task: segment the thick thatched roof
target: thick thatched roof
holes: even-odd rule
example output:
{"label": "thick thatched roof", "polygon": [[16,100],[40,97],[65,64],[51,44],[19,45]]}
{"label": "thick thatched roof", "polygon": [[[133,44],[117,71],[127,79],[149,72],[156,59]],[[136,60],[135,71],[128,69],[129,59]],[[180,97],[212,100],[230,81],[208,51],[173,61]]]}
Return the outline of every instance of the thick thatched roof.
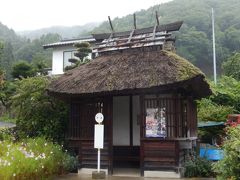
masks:
{"label": "thick thatched roof", "polygon": [[202,97],[211,94],[211,91],[208,84],[205,80],[205,78],[202,72],[188,61],[171,52],[158,50],[160,51],[126,51],[107,54],[98,57],[87,64],[82,65],[72,70],[67,71],[66,73],[51,83],[48,89],[50,94],[61,95],[73,95],[82,96],[80,95],[106,94],[126,92],[151,89],[160,90],[160,89],[179,88],[191,92],[196,97]]}

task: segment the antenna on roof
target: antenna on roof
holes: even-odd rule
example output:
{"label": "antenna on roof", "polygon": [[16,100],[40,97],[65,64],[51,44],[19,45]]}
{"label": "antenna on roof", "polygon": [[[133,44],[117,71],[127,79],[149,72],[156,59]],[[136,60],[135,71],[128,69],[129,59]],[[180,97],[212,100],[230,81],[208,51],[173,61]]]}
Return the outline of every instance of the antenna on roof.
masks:
{"label": "antenna on roof", "polygon": [[159,26],[160,22],[159,24],[158,12],[156,10],[155,14],[156,16],[157,26]]}
{"label": "antenna on roof", "polygon": [[134,29],[137,29],[136,24],[136,14],[134,12],[133,16],[134,20]]}
{"label": "antenna on roof", "polygon": [[114,30],[111,20],[110,16],[108,16],[109,23],[111,28],[112,32],[114,32]]}

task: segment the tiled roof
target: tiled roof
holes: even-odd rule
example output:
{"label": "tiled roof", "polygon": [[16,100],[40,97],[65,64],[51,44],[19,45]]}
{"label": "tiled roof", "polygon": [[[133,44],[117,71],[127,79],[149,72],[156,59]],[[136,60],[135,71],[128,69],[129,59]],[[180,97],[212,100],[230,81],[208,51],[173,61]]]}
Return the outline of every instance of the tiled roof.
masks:
{"label": "tiled roof", "polygon": [[43,45],[43,47],[44,49],[56,47],[63,46],[72,45],[76,43],[87,42],[93,42],[97,41],[95,39],[91,37],[89,37],[85,38],[71,39],[62,40],[58,42],[54,43],[48,44]]}

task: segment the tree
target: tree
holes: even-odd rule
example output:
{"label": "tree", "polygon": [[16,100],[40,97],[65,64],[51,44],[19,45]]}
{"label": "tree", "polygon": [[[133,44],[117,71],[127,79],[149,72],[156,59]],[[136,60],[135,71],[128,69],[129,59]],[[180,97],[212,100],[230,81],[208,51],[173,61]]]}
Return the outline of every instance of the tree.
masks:
{"label": "tree", "polygon": [[[4,81],[3,82],[4,76],[4,72],[1,68],[1,65],[0,67],[0,87],[2,87],[2,85]],[[2,53],[3,45],[0,41],[0,60],[1,58]]]}
{"label": "tree", "polygon": [[240,145],[240,138],[239,140],[240,132],[240,125],[237,125],[239,126],[228,128],[227,131],[227,139],[225,140],[223,145],[224,155],[223,159],[214,164],[214,169],[219,177],[217,178],[223,180],[227,179],[231,180],[235,180],[239,179],[240,175],[240,170],[239,172],[240,166],[240,153],[239,149]]}
{"label": "tree", "polygon": [[89,54],[90,53],[92,52],[91,47],[91,45],[87,42],[80,42],[82,43],[77,43],[73,46],[77,48],[77,52],[73,54],[79,59],[75,58],[69,59],[69,62],[73,63],[74,65],[69,66],[65,67],[65,70],[69,70],[74,68],[78,66],[79,65],[89,62],[90,59],[88,58]]}
{"label": "tree", "polygon": [[227,76],[230,76],[238,80],[240,80],[240,53],[236,53],[234,54],[225,61],[222,66],[224,74]]}
{"label": "tree", "polygon": [[12,75],[15,78],[20,78],[18,79],[24,78],[31,77],[35,75],[34,69],[33,69],[32,65],[24,61],[21,61],[17,63],[13,66]]}
{"label": "tree", "polygon": [[60,141],[64,139],[64,132],[65,132],[68,108],[65,103],[54,98],[50,96],[46,93],[46,89],[51,81],[48,77],[40,76],[28,78],[16,81],[16,92],[12,98],[12,105],[11,107],[15,112],[17,120],[16,124],[17,124],[18,133],[23,137],[30,136],[28,137],[44,136],[53,140]]}
{"label": "tree", "polygon": [[11,73],[11,69],[13,64],[15,60],[13,54],[13,48],[11,43],[9,42],[4,42],[4,45],[2,49],[2,53],[0,57],[0,66],[4,69],[5,73],[5,77],[6,79],[10,79]]}

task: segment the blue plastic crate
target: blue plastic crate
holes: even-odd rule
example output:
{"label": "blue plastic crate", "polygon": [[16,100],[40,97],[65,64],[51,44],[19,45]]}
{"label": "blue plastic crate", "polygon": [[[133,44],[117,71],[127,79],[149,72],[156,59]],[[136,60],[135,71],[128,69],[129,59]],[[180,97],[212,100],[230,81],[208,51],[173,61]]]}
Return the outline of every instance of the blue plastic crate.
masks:
{"label": "blue plastic crate", "polygon": [[211,149],[204,147],[206,148],[200,148],[200,157],[204,157],[209,160],[215,160],[215,161],[223,159],[224,156],[223,151],[224,150],[218,149],[212,149],[211,147]]}

